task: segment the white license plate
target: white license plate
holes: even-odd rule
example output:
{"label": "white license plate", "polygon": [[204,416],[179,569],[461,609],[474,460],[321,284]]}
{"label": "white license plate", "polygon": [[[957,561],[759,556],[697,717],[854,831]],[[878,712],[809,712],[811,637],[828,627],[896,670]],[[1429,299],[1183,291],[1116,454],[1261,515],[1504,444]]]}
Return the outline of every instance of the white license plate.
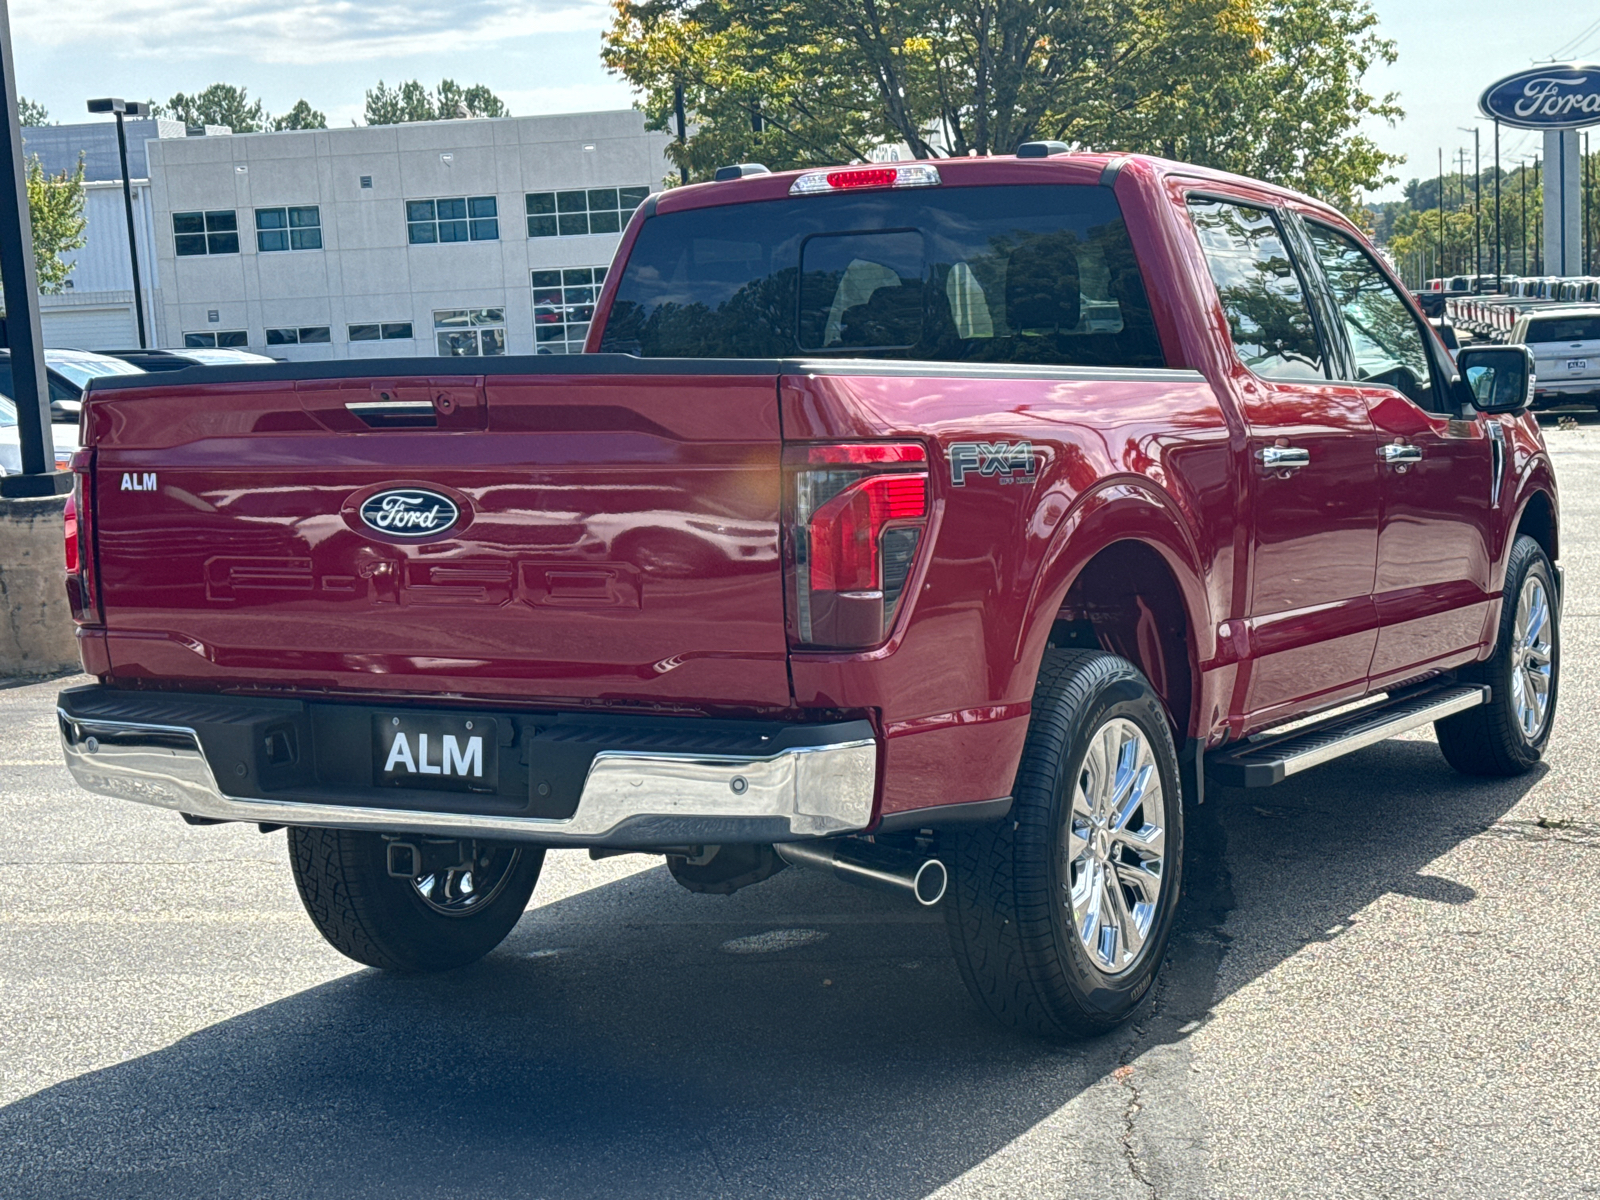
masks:
{"label": "white license plate", "polygon": [[1567,361],[1566,366],[1567,370],[1585,370],[1589,367],[1586,359],[1572,359]]}

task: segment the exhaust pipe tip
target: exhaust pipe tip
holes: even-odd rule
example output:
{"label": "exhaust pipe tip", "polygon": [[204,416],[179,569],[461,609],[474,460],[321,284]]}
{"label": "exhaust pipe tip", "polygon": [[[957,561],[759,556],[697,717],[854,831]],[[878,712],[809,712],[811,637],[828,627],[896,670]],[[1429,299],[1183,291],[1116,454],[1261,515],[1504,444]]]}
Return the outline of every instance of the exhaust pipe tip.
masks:
{"label": "exhaust pipe tip", "polygon": [[948,871],[939,859],[929,859],[918,868],[912,880],[912,891],[917,902],[924,907],[935,907],[944,897],[948,884]]}

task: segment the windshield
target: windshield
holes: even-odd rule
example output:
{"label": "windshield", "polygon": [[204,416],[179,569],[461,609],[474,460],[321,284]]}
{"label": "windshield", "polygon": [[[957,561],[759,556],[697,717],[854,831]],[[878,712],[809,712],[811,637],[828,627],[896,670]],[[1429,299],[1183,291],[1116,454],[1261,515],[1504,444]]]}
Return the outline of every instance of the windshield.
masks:
{"label": "windshield", "polygon": [[1034,185],[904,190],[817,196],[699,209],[648,219],[623,270],[600,349],[649,357],[773,358],[800,354],[930,360],[1159,367],[1165,365],[1142,278],[1117,202],[1109,189],[1094,186]]}
{"label": "windshield", "polygon": [[49,366],[70,380],[81,389],[86,387],[90,379],[112,375],[142,374],[141,370],[131,364],[115,358],[85,354],[61,355],[46,351],[46,360]]}
{"label": "windshield", "polygon": [[17,411],[14,402],[4,396],[0,396],[0,428],[8,428],[15,427],[17,423]]}
{"label": "windshield", "polygon": [[1600,340],[1600,315],[1592,316],[1537,320],[1530,322],[1525,341],[1531,343],[1572,342],[1594,340]]}

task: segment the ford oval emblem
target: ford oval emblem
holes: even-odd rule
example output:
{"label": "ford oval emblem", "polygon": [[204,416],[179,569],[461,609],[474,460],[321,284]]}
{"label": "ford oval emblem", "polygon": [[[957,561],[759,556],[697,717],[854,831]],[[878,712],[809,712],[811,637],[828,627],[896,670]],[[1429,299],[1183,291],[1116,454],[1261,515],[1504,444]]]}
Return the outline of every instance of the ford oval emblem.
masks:
{"label": "ford oval emblem", "polygon": [[419,539],[439,535],[453,528],[459,520],[460,510],[452,500],[437,492],[422,488],[395,488],[378,492],[365,500],[358,509],[361,521],[372,530],[392,537]]}
{"label": "ford oval emblem", "polygon": [[1492,84],[1479,98],[1480,111],[1506,125],[1528,129],[1560,130],[1600,124],[1600,65],[1588,63],[1549,63],[1515,73]]}

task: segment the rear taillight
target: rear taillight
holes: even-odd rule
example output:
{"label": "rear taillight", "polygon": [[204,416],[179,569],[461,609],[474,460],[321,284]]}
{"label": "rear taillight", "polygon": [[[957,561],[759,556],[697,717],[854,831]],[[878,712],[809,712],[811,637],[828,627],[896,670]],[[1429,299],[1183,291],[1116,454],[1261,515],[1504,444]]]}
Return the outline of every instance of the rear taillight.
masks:
{"label": "rear taillight", "polygon": [[96,623],[98,619],[92,584],[92,545],[91,506],[88,500],[88,480],[91,467],[91,451],[81,450],[72,456],[71,464],[75,473],[73,490],[66,503],[64,546],[67,592],[73,620],[79,624]]}
{"label": "rear taillight", "polygon": [[804,647],[858,649],[881,644],[890,634],[926,528],[929,506],[927,452],[921,444],[867,444],[796,446],[785,453],[789,476],[787,501],[792,644]]}
{"label": "rear taillight", "polygon": [[77,504],[78,483],[75,481],[73,492],[68,498],[64,510],[64,523],[65,557],[66,569],[69,574],[78,574],[81,555],[78,539]]}

